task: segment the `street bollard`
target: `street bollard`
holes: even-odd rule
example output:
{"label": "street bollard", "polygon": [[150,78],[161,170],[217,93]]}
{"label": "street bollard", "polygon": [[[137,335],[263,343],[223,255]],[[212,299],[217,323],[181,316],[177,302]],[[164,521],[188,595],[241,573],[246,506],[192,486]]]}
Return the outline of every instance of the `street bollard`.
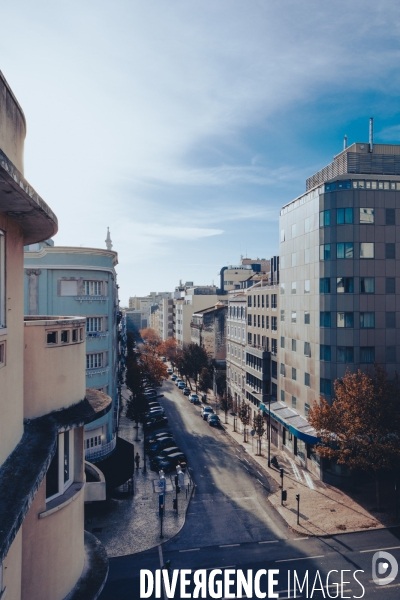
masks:
{"label": "street bollard", "polygon": [[299,512],[300,498],[300,494],[296,494],[297,508],[297,524],[299,524]]}
{"label": "street bollard", "polygon": [[287,491],[282,489],[281,494],[281,503],[282,507],[283,505],[284,500],[286,503],[287,499]]}

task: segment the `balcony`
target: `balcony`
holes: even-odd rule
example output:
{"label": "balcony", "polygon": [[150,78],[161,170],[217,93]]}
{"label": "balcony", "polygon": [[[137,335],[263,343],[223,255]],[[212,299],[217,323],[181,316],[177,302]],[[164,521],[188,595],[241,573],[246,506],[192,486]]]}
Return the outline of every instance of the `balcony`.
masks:
{"label": "balcony", "polygon": [[109,367],[107,366],[103,366],[105,367],[99,367],[86,369],[86,376],[91,377],[97,375],[101,375],[109,372]]}
{"label": "balcony", "polygon": [[81,296],[77,296],[76,295],[75,300],[81,303],[84,301],[90,302],[97,301],[104,302],[108,301],[108,297],[106,296],[97,296],[83,295]]}
{"label": "balcony", "polygon": [[90,448],[85,449],[85,459],[88,461],[103,458],[110,454],[114,450],[116,446],[117,440],[116,435],[110,442],[97,446]]}
{"label": "balcony", "polygon": [[[109,332],[107,331],[101,331],[97,332],[86,332],[86,339],[101,338],[105,338],[109,336]],[[122,336],[120,336],[120,337],[122,341]]]}

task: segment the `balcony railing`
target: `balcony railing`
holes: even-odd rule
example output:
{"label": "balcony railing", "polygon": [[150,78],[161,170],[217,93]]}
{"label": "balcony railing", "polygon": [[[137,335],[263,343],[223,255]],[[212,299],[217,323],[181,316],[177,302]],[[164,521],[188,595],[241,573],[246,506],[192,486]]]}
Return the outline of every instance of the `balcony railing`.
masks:
{"label": "balcony railing", "polygon": [[80,302],[85,301],[93,302],[94,301],[101,301],[103,302],[108,301],[108,297],[106,296],[100,296],[94,295],[96,296],[87,295],[83,295],[81,296],[76,296],[75,299],[76,300]]}
{"label": "balcony railing", "polygon": [[85,449],[85,460],[91,460],[101,458],[109,454],[115,449],[116,445],[116,436],[114,439],[107,443],[103,444],[100,446],[93,446],[95,447]]}
{"label": "balcony railing", "polygon": [[87,339],[94,338],[104,338],[109,336],[109,332],[108,331],[106,332],[86,332],[86,337]]}
{"label": "balcony railing", "polygon": [[100,375],[106,373],[108,373],[109,369],[108,365],[107,367],[103,367],[93,368],[86,369],[86,376],[90,376],[89,377],[96,375]]}

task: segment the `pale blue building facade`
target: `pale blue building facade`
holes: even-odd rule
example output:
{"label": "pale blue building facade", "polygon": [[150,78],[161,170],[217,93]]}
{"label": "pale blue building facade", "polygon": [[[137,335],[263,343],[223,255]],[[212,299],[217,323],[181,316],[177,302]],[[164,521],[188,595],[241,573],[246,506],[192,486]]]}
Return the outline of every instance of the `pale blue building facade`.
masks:
{"label": "pale blue building facade", "polygon": [[[124,338],[122,314],[119,309],[118,292],[115,268],[118,262],[118,254],[110,249],[98,249],[79,247],[58,247],[50,240],[43,243],[26,246],[24,256],[24,296],[25,315],[73,315],[86,317],[86,377],[87,387],[98,389],[109,395],[113,401],[113,410],[85,428],[85,459],[94,462],[101,461],[112,453],[116,446],[116,435],[118,428],[120,392],[124,366]],[[109,237],[107,247],[112,247]]]}

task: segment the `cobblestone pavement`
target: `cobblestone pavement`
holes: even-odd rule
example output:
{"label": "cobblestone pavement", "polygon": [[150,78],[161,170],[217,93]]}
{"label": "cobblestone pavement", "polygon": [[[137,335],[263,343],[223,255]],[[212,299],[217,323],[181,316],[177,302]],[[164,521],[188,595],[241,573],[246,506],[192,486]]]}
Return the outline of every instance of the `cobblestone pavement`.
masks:
{"label": "cobblestone pavement", "polygon": [[175,490],[173,482],[174,474],[166,475],[167,487],[163,525],[163,539],[160,538],[160,525],[158,492],[154,489],[159,475],[147,468],[147,473],[143,475],[143,438],[141,429],[139,429],[139,441],[135,441],[136,431],[132,423],[122,415],[120,423],[119,436],[135,445],[134,451],[141,455],[141,466],[134,476],[134,495],[129,495],[120,489],[112,494],[104,503],[94,503],[86,508],[85,530],[94,533],[106,548],[109,557],[118,557],[144,551],[167,541],[176,535],[184,525],[186,513],[192,491],[192,486],[188,478],[185,478],[185,487],[178,496],[178,515],[172,506],[175,495]]}

